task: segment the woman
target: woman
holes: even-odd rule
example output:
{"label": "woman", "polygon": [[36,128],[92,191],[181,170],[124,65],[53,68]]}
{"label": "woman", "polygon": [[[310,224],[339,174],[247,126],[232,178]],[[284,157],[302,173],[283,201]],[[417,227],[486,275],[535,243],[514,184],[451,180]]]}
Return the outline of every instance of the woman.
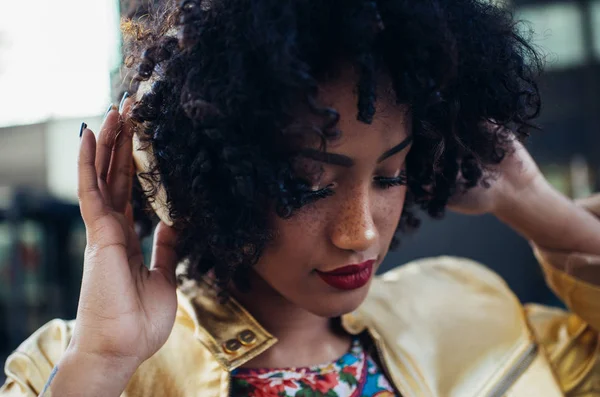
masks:
{"label": "woman", "polygon": [[[527,135],[540,106],[535,77],[537,58],[506,12],[475,0],[373,1],[223,0],[203,3],[189,0],[157,12],[158,19],[124,25],[132,41],[130,63],[139,65],[131,87],[137,98],[123,100],[120,112],[110,108],[97,139],[83,124],[79,162],[79,198],[88,238],[77,321],[52,321],[28,339],[6,362],[7,381],[0,396],[275,396],[591,396],[600,394],[599,332],[600,328],[600,221],[553,190],[518,141]],[[447,207],[468,214],[492,213],[533,242],[549,282],[574,313],[536,306],[522,306],[500,278],[472,260],[438,257],[408,264],[379,277],[373,276],[399,232],[416,228],[415,205],[439,217]],[[161,221],[156,230],[151,268],[145,268],[131,213],[132,150],[147,195]],[[175,268],[180,259],[185,272],[178,286]]]}

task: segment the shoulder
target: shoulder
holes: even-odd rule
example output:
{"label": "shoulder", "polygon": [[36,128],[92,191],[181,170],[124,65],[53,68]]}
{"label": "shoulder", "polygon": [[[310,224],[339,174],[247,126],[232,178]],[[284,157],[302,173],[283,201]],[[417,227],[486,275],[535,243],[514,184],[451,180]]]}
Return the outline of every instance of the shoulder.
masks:
{"label": "shoulder", "polygon": [[72,336],[74,321],[55,319],[42,326],[21,344],[7,359],[5,365],[6,383],[0,390],[0,395],[7,391],[19,390],[20,394],[15,395],[28,395],[28,393],[40,393],[44,386],[53,368],[60,359],[67,348]]}
{"label": "shoulder", "polygon": [[356,314],[360,315],[377,327],[397,322],[415,324],[419,323],[421,327],[440,327],[450,332],[469,326],[474,330],[489,330],[497,333],[501,328],[508,334],[516,336],[526,332],[525,317],[522,304],[501,277],[478,262],[463,258],[443,256],[412,261],[375,278],[368,295]]}
{"label": "shoulder", "polygon": [[[514,366],[515,358],[523,355],[533,344],[522,305],[503,279],[483,265],[471,260],[453,257],[434,257],[410,262],[376,278],[362,306],[352,313],[355,323],[365,325],[373,335],[377,335],[387,349],[410,365],[414,373],[429,374],[431,385],[443,379],[448,387],[473,391],[473,384],[481,387]],[[452,393],[439,393],[446,396]]]}
{"label": "shoulder", "polygon": [[357,314],[383,334],[387,334],[390,341],[397,340],[412,341],[407,345],[422,346],[452,346],[462,346],[466,350],[478,345],[477,351],[484,351],[487,346],[511,345],[511,341],[532,339],[543,349],[563,390],[569,393],[598,393],[600,382],[600,334],[575,314],[564,310],[535,304],[522,305],[503,279],[484,265],[468,259],[453,257],[435,257],[413,261],[383,274],[375,279],[367,298]]}
{"label": "shoulder", "polygon": [[479,262],[461,257],[441,256],[415,260],[393,269],[377,277],[374,282],[373,292],[384,291],[394,294],[401,288],[408,289],[417,293],[421,292],[437,291],[436,296],[450,291],[461,290],[460,295],[485,292],[489,294],[499,295],[513,301],[518,300],[504,280],[497,274]]}
{"label": "shoulder", "polygon": [[352,314],[357,321],[377,331],[391,341],[404,340],[415,346],[461,346],[465,349],[478,349],[483,352],[491,346],[504,346],[507,350],[531,340],[522,304],[501,277],[477,262],[467,259],[451,257],[437,257],[414,261],[375,278],[365,302]]}
{"label": "shoulder", "polygon": [[74,320],[68,320],[54,319],[42,326],[23,342],[13,353],[7,361],[7,365],[13,360],[17,360],[22,357],[26,357],[39,363],[43,361],[47,362],[50,366],[50,371],[53,366],[60,358],[69,345],[71,339],[74,326]]}

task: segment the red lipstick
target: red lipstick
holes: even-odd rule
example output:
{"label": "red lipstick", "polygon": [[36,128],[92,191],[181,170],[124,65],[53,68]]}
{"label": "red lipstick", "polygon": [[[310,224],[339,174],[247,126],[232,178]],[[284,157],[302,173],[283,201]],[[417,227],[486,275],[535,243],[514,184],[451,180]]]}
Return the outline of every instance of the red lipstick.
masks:
{"label": "red lipstick", "polygon": [[323,281],[325,281],[328,285],[341,290],[352,290],[357,289],[367,284],[371,277],[375,260],[370,260],[363,263],[355,265],[350,265],[339,268],[329,272],[316,271]]}

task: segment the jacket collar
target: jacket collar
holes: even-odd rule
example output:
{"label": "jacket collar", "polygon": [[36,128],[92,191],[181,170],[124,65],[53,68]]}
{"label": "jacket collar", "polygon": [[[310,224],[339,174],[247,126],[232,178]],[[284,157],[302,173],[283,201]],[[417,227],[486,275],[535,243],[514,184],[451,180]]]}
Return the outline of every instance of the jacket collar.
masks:
{"label": "jacket collar", "polygon": [[[217,287],[207,278],[199,282],[185,280],[179,287],[177,292],[179,304],[178,315],[186,317],[193,322],[196,338],[208,349],[223,368],[230,371],[242,365],[267,350],[277,342],[277,338],[264,329],[244,307],[231,296],[224,302],[219,302]],[[350,313],[343,316],[341,322],[344,329],[350,334],[357,335],[366,329],[366,325],[362,322],[358,313]]]}

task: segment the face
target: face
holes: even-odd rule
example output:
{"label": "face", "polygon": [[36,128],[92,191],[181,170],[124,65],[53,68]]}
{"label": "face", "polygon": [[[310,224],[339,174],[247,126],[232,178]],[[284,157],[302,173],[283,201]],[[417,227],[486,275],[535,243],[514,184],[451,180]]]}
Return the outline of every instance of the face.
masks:
{"label": "face", "polygon": [[405,160],[410,147],[411,125],[410,115],[405,107],[396,105],[389,94],[381,93],[376,103],[376,116],[370,125],[357,120],[357,96],[354,92],[356,80],[351,75],[321,87],[320,102],[337,110],[341,118],[337,126],[341,132],[341,138],[327,144],[327,156],[319,155],[315,147],[308,147],[299,163],[298,173],[305,173],[314,190],[329,193],[298,210],[292,218],[286,220],[273,216],[275,239],[264,252],[255,268],[256,273],[281,296],[295,305],[319,316],[333,317],[355,310],[365,298],[373,276],[386,255],[400,218],[406,194],[406,185],[399,183],[405,174]]}

